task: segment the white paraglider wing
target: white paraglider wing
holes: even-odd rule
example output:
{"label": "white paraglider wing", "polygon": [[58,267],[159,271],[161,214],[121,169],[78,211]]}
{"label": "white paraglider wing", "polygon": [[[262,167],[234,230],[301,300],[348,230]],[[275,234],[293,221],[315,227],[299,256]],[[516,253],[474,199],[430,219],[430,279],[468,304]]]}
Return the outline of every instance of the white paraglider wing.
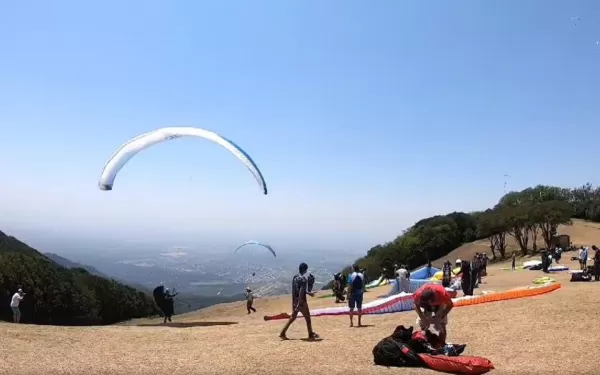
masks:
{"label": "white paraglider wing", "polygon": [[276,254],[273,248],[269,245],[265,244],[255,241],[248,241],[238,247],[234,252],[235,253],[241,248],[248,245],[256,245],[261,246],[267,248],[276,258]]}
{"label": "white paraglider wing", "polygon": [[236,156],[248,169],[254,176],[265,195],[267,194],[267,188],[266,183],[262,174],[250,156],[242,149],[233,142],[213,132],[197,128],[189,127],[167,127],[143,134],[132,139],[121,146],[111,157],[105,166],[100,179],[99,184],[100,189],[106,191],[112,190],[114,181],[118,173],[129,160],[139,152],[155,144],[166,141],[188,136],[204,138],[218,144],[226,149]]}

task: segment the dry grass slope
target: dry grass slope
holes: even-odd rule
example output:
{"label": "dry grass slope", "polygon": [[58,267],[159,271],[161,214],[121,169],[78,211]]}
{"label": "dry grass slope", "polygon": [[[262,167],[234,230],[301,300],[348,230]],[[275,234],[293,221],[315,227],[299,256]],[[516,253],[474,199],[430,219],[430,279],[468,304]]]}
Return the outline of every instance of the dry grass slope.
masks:
{"label": "dry grass slope", "polygon": [[[289,332],[290,342],[278,341],[277,334],[284,321],[263,322],[262,315],[289,311],[290,302],[287,297],[257,300],[258,314],[246,315],[243,303],[229,303],[174,317],[177,324],[162,327],[158,320],[140,320],[117,326],[79,328],[0,324],[0,374],[166,374],[290,374],[308,371],[312,374],[391,374],[434,374],[430,371],[418,369],[386,369],[372,365],[371,348],[399,324],[412,325],[416,316],[410,312],[366,317],[367,328],[349,328],[347,317],[323,317],[314,319],[314,327],[325,339],[319,342],[308,342],[301,340],[306,334],[303,321],[298,321]],[[452,314],[449,326],[449,340],[468,344],[465,354],[485,356],[493,361],[497,369],[494,374],[572,374],[595,373],[594,361],[581,360],[581,354],[600,345],[600,326],[593,323],[600,302],[599,283],[568,283],[568,274],[553,275],[564,286],[556,292],[536,297],[458,308]],[[535,271],[510,272],[501,270],[498,265],[491,268],[482,289],[499,291],[531,284],[532,279],[542,273]],[[561,233],[571,234],[574,243],[600,243],[600,225],[577,222],[573,227],[561,228]],[[335,305],[332,299],[312,299],[312,308]],[[474,243],[455,250],[458,257],[481,245]],[[386,286],[369,292],[366,299],[370,301],[390,287]]]}

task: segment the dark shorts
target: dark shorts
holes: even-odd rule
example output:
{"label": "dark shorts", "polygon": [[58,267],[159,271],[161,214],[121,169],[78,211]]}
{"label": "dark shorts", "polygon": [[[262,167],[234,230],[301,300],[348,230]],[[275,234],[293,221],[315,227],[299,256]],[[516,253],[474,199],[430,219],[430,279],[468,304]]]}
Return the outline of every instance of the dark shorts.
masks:
{"label": "dark shorts", "polygon": [[363,292],[362,291],[360,292],[351,294],[349,299],[348,300],[348,305],[350,309],[359,308],[357,309],[362,309],[363,296]]}

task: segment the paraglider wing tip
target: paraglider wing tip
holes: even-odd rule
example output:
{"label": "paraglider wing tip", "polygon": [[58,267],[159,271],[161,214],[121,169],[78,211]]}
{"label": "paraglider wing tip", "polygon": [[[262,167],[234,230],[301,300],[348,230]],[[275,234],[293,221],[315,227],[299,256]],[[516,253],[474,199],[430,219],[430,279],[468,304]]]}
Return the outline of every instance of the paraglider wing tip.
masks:
{"label": "paraglider wing tip", "polygon": [[105,191],[110,191],[112,190],[112,186],[111,185],[101,184],[99,186],[100,190]]}

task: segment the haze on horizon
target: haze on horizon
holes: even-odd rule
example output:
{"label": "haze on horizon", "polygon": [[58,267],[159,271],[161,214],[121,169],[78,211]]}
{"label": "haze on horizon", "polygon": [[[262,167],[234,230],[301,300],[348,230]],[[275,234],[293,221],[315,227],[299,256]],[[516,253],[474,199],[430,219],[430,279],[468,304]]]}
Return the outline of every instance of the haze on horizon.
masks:
{"label": "haze on horizon", "polygon": [[[600,61],[600,3],[594,1],[464,2],[379,2],[375,5],[357,1],[303,2],[298,1],[214,2],[105,1],[100,3],[63,0],[48,2],[6,2],[0,12],[0,73],[4,90],[0,90],[0,157],[4,182],[0,184],[0,229],[28,241],[41,236],[121,243],[141,240],[173,246],[224,247],[254,238],[290,252],[305,250],[363,252],[376,244],[388,241],[419,219],[435,214],[483,209],[494,204],[504,192],[504,174],[509,174],[506,188],[515,190],[538,184],[569,186],[599,182],[593,150],[600,131],[600,75],[596,74]],[[118,175],[112,192],[99,191],[97,182],[106,160],[121,144],[140,133],[166,126],[194,126],[214,131],[235,141],[253,157],[265,176],[270,194],[264,197],[246,168],[221,147],[199,139],[181,139],[154,146],[133,158]],[[582,20],[575,26],[570,18],[575,15]]]}

